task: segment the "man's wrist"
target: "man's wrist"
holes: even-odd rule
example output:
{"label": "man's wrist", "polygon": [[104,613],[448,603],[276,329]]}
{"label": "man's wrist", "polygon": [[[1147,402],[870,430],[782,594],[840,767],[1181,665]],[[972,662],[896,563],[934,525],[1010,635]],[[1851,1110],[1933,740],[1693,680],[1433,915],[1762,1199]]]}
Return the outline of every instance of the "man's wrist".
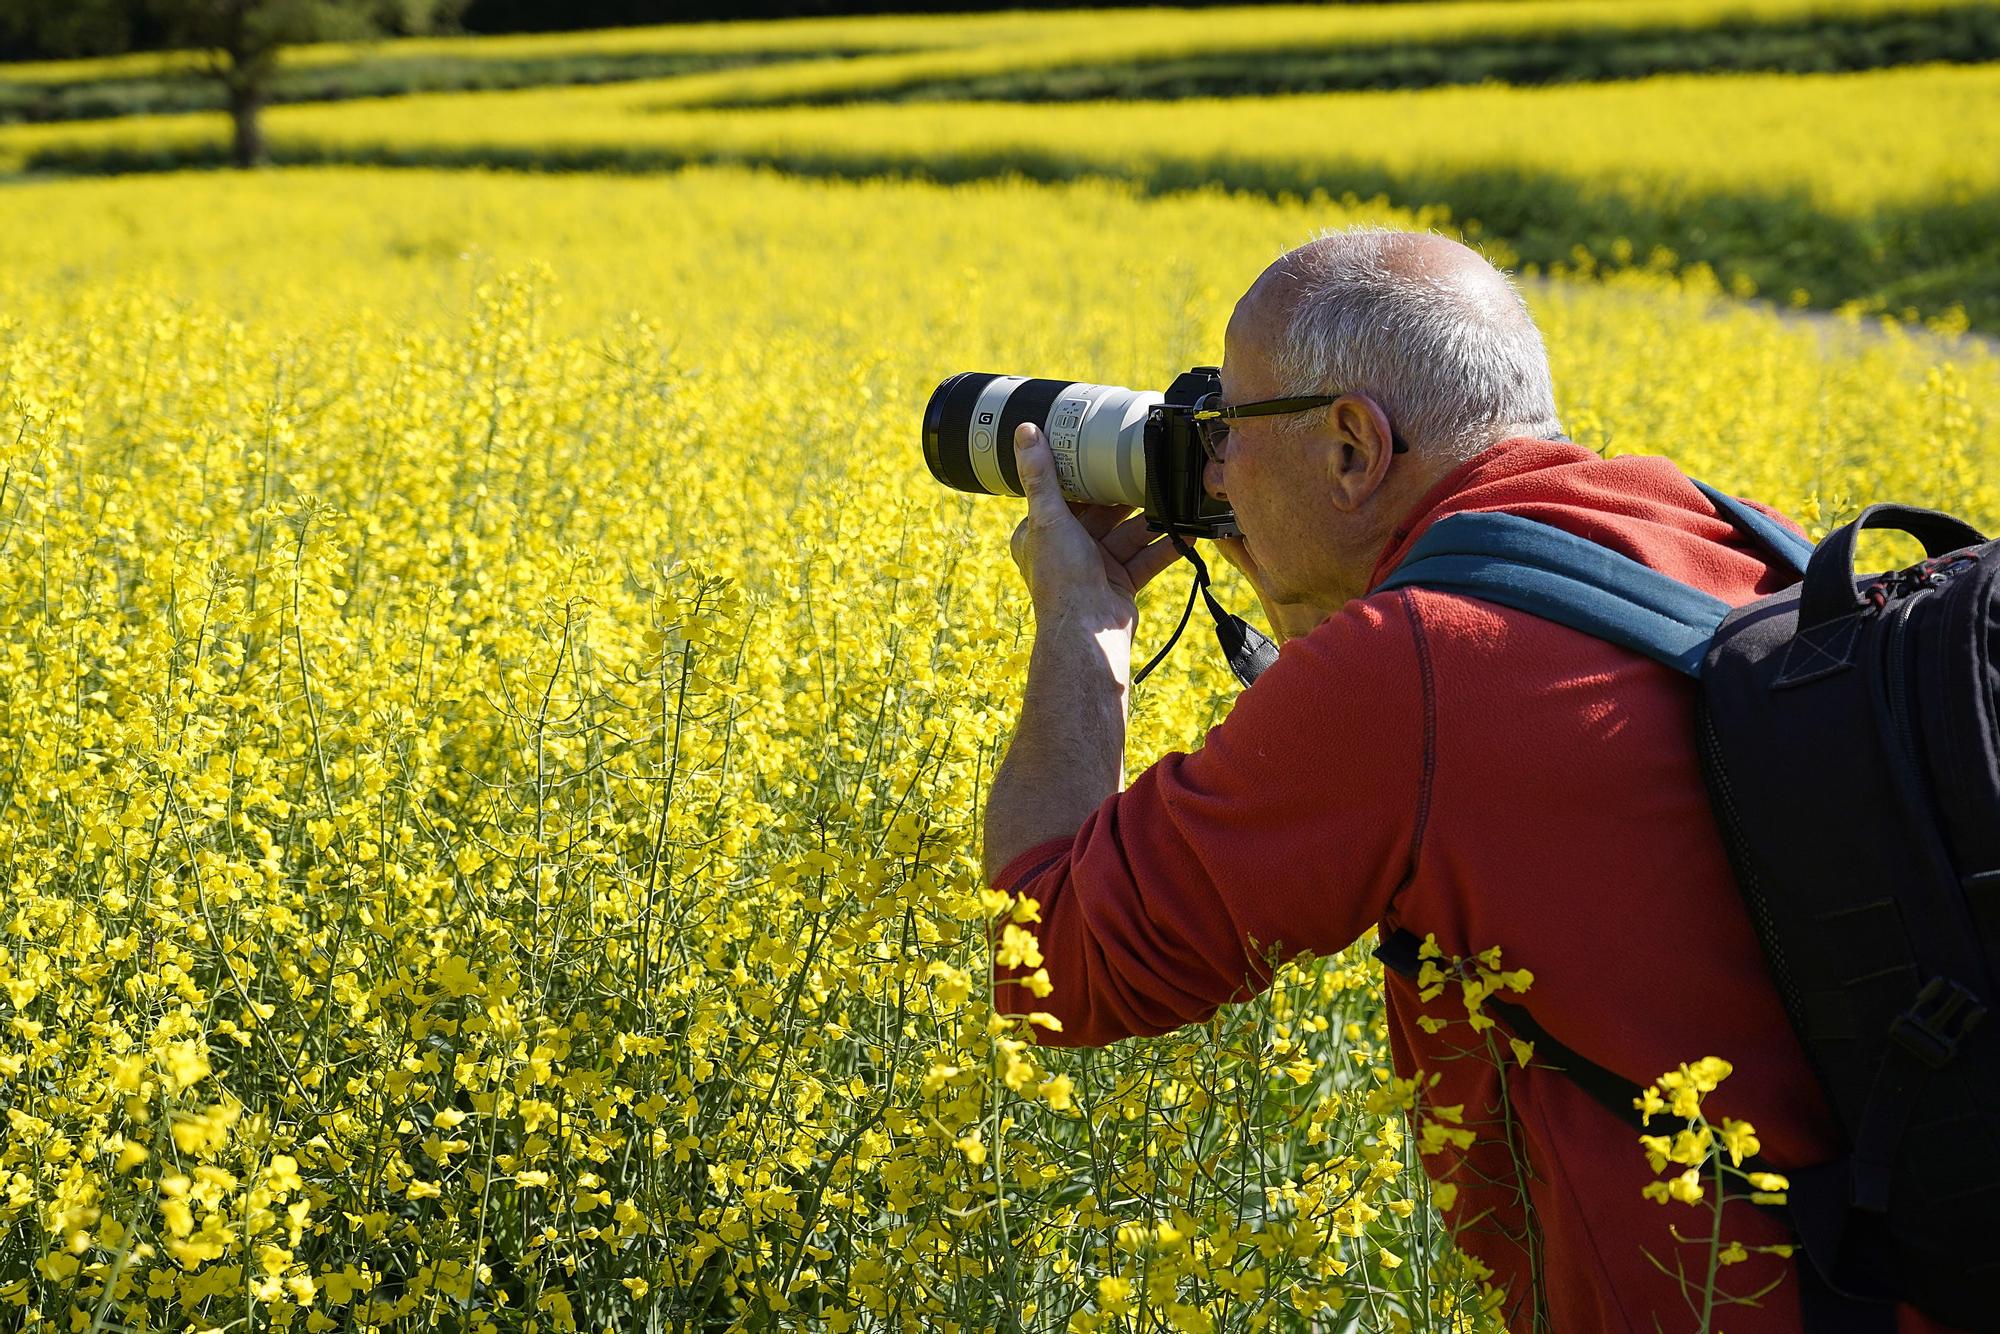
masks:
{"label": "man's wrist", "polygon": [[1038,600],[1036,628],[1019,720],[988,797],[984,867],[991,877],[1022,851],[1050,839],[1073,836],[1092,810],[1123,786],[1123,758],[1133,617],[1129,611],[1095,604],[1048,606]]}
{"label": "man's wrist", "polygon": [[1136,619],[1136,603],[1128,596],[1122,596],[1100,582],[1094,583],[1050,583],[1031,586],[1031,599],[1038,621],[1070,620],[1094,624],[1130,626]]}
{"label": "man's wrist", "polygon": [[[1074,600],[1040,599],[1036,600],[1036,658],[1062,658],[1066,667],[1065,675],[1075,676],[1079,653],[1092,664],[1102,661],[1109,682],[1116,685],[1121,697],[1129,686],[1132,645],[1136,618],[1132,606],[1087,597]],[[1091,684],[1087,679],[1076,679],[1073,685]],[[1049,651],[1060,648],[1060,654]]]}

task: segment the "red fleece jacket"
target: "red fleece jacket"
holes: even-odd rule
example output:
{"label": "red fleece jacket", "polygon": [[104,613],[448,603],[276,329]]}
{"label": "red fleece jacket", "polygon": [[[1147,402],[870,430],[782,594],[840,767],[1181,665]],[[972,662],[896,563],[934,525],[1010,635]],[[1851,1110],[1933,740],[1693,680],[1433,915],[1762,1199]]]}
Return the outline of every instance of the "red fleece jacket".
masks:
{"label": "red fleece jacket", "polygon": [[[1200,1021],[1269,984],[1245,940],[1329,955],[1376,927],[1404,927],[1458,957],[1500,946],[1505,967],[1534,973],[1525,1002],[1547,1030],[1582,1055],[1641,1084],[1705,1055],[1727,1058],[1736,1071],[1708,1101],[1708,1112],[1754,1122],[1768,1159],[1782,1169],[1830,1157],[1836,1134],[1765,968],[1707,803],[1692,744],[1693,683],[1641,656],[1527,614],[1454,595],[1406,589],[1357,598],[1282,653],[1195,753],[1166,755],[1093,813],[1074,837],[1023,852],[995,882],[1040,900],[1039,943],[1054,992],[1041,1000],[996,975],[1002,1010],[1054,1012],[1065,1028],[1046,1042],[1094,1046]],[[1530,1328],[1536,1283],[1520,1239],[1533,1226],[1540,1240],[1546,1327],[1565,1333],[1689,1328],[1684,1294],[1645,1257],[1676,1255],[1670,1224],[1687,1231],[1705,1214],[1641,1198],[1652,1174],[1631,1130],[1551,1069],[1511,1070],[1505,1092],[1530,1173],[1526,1215],[1500,1123],[1500,1079],[1489,1061],[1453,1057],[1469,1039],[1457,986],[1426,1006],[1406,980],[1385,981],[1396,1071],[1441,1076],[1426,1100],[1489,1123],[1471,1149],[1429,1155],[1427,1170],[1460,1188],[1448,1216],[1463,1244],[1509,1292],[1510,1325]],[[1493,447],[1437,483],[1396,529],[1370,584],[1383,580],[1430,523],[1450,513],[1497,509],[1579,534],[1737,605],[1790,583],[1665,458],[1602,458],[1577,445],[1520,439]],[[1725,1272],[1724,1292],[1749,1293],[1783,1278],[1760,1307],[1725,1307],[1730,1334],[1801,1327],[1790,1261],[1756,1254]],[[1787,1241],[1782,1224],[1745,1204],[1730,1206],[1724,1235],[1753,1247]],[[1434,1035],[1417,1019],[1461,1017]]]}

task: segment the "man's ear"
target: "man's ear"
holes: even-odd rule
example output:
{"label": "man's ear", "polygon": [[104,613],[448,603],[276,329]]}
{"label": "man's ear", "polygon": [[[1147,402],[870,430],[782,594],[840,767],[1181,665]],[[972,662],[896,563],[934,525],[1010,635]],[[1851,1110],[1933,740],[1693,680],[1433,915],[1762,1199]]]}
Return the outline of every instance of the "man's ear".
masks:
{"label": "man's ear", "polygon": [[1393,436],[1386,414],[1372,398],[1356,392],[1339,397],[1327,410],[1326,428],[1330,452],[1327,461],[1336,506],[1345,512],[1356,512],[1376,493],[1386,476],[1393,451]]}

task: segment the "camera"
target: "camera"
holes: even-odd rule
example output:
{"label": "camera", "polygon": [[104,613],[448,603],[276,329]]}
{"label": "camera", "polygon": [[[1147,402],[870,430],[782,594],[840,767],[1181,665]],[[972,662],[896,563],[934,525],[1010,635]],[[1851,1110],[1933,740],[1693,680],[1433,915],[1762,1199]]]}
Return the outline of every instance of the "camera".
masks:
{"label": "camera", "polygon": [[1193,415],[1198,401],[1221,390],[1218,367],[1195,367],[1178,376],[1164,394],[1083,382],[970,372],[955,373],[934,390],[923,414],[924,457],[934,478],[948,487],[977,494],[1023,496],[1013,448],[1014,431],[1024,422],[1038,425],[1050,445],[1063,494],[1073,501],[1140,508],[1153,531],[1205,538],[1240,536],[1231,508],[1207,495],[1201,480],[1207,459]]}

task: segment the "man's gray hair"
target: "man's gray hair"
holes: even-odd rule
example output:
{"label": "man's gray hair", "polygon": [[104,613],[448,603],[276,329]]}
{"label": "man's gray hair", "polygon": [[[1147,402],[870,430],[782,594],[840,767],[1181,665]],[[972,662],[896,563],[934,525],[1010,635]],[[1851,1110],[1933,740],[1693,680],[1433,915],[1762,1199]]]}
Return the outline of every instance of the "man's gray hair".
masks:
{"label": "man's gray hair", "polygon": [[[1379,227],[1358,227],[1324,234],[1291,253],[1287,269],[1294,281],[1290,315],[1278,344],[1277,368],[1291,394],[1360,392],[1375,400],[1413,450],[1455,462],[1469,459],[1500,438],[1500,427],[1543,438],[1561,433],[1543,339],[1517,288],[1498,270],[1413,272],[1407,256],[1413,234]],[[1309,414],[1290,420],[1301,425],[1316,418]]]}

